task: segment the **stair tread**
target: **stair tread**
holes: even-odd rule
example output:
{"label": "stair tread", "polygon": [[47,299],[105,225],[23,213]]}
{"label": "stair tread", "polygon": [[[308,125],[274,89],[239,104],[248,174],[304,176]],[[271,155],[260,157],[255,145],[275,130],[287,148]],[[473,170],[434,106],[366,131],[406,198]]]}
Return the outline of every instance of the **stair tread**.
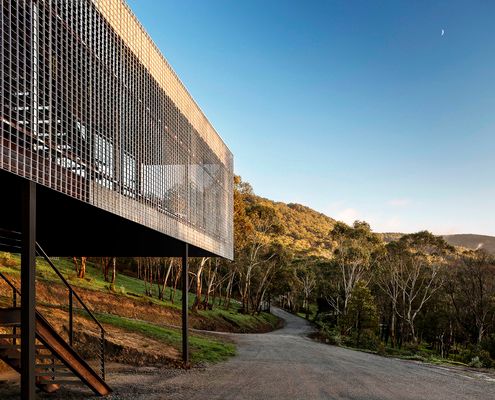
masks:
{"label": "stair tread", "polygon": [[50,372],[52,373],[45,371],[36,371],[35,374],[36,376],[45,377],[75,377],[75,376],[72,372],[68,371],[69,372],[61,371],[63,372],[58,371]]}
{"label": "stair tread", "polygon": [[8,339],[19,338],[22,336],[19,334],[0,334],[0,339]]}
{"label": "stair tread", "polygon": [[60,385],[74,384],[83,385],[83,382],[78,379],[72,380],[58,379],[54,380],[48,379],[39,379],[38,382],[40,384],[62,384]]}

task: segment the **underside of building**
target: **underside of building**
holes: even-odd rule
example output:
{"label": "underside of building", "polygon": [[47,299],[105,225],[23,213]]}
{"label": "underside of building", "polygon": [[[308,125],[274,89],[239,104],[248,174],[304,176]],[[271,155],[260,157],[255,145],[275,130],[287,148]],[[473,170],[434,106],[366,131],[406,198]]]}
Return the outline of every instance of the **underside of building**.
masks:
{"label": "underside of building", "polygon": [[[161,256],[182,257],[187,275],[187,256],[216,256],[233,259],[233,156],[141,25],[123,0],[3,0],[0,9],[0,110],[1,114],[0,159],[0,249],[15,250],[22,254],[21,289],[12,287],[14,303],[3,319],[12,323],[14,348],[19,347],[12,364],[21,372],[22,398],[33,398],[35,379],[36,339],[56,355],[65,354],[71,361],[64,360],[86,380],[95,379],[65,344],[56,340],[35,308],[34,273],[36,256]],[[92,387],[96,394],[106,394],[105,382],[97,379]],[[184,309],[184,328],[187,333],[187,302]],[[16,306],[15,298],[22,294],[21,308]],[[21,332],[19,345],[15,333],[16,326]],[[187,336],[184,350],[187,356]]]}

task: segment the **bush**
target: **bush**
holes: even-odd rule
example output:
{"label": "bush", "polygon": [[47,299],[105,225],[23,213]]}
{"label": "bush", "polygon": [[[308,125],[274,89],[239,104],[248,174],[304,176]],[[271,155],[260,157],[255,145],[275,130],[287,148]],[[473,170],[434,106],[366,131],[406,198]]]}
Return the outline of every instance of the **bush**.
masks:
{"label": "bush", "polygon": [[380,341],[377,346],[377,347],[376,351],[378,355],[384,356],[387,355],[387,350],[384,343]]}
{"label": "bush", "polygon": [[471,367],[479,368],[483,367],[483,365],[478,356],[476,356],[471,359],[471,361],[467,364]]}
{"label": "bush", "polygon": [[461,361],[467,364],[472,367],[476,367],[479,368],[484,367],[489,368],[494,365],[494,360],[490,357],[490,353],[486,350],[485,350],[478,346],[474,346],[470,345],[467,349],[462,350],[459,354]]}
{"label": "bush", "polygon": [[377,350],[380,343],[381,343],[373,332],[367,331],[363,331],[359,336],[359,340],[357,332],[353,332],[349,335],[341,336],[341,340],[344,345],[350,347],[359,348],[357,349]]}
{"label": "bush", "polygon": [[495,334],[491,334],[482,341],[481,345],[482,349],[488,352],[489,352],[490,356],[494,361],[495,359]]}
{"label": "bush", "polygon": [[328,326],[324,325],[320,331],[322,335],[325,339],[327,343],[338,346],[342,345],[342,337],[339,330],[336,328],[332,328]]}

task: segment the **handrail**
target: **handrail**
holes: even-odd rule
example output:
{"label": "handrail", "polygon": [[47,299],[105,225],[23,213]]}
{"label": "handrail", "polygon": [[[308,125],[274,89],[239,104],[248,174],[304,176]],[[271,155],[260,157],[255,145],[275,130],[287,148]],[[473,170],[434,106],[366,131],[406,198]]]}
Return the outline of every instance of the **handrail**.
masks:
{"label": "handrail", "polygon": [[[44,258],[44,259],[56,274],[69,291],[69,343],[72,348],[73,344],[73,298],[74,296],[83,308],[100,329],[100,341],[101,345],[100,352],[100,370],[102,379],[105,380],[105,330],[101,324],[67,280],[53,263],[46,253],[37,242],[35,248],[37,255]],[[21,242],[17,237],[21,236],[21,232],[10,231],[0,228],[0,239],[5,239],[17,242]],[[16,306],[16,299],[17,295],[22,297],[21,293],[13,283],[0,271],[0,277],[10,286],[13,291],[13,305]],[[10,245],[9,248],[20,248],[20,246],[16,246]],[[2,240],[0,240],[0,245],[2,244]],[[39,313],[39,317],[43,317]]]}
{"label": "handrail", "polygon": [[4,274],[0,272],[0,277],[16,292],[19,296],[21,295],[20,292],[10,281]]}
{"label": "handrail", "polygon": [[106,331],[101,324],[96,318],[83,301],[77,293],[68,282],[65,278],[55,266],[38,243],[36,243],[36,249],[37,253],[45,259],[45,260],[55,272],[69,290],[72,293],[94,321],[99,327],[101,330]]}

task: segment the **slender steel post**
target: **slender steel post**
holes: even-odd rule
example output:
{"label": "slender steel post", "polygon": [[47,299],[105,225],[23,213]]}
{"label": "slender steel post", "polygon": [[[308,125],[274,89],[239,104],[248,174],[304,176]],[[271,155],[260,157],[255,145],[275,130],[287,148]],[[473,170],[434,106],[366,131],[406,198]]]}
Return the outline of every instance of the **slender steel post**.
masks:
{"label": "slender steel post", "polygon": [[70,288],[69,293],[69,343],[72,348],[73,345],[73,292]]}
{"label": "slender steel post", "polygon": [[101,371],[102,379],[105,380],[105,333],[103,329],[101,329]]}
{"label": "slender steel post", "polygon": [[[17,294],[15,289],[13,288],[12,287],[13,295],[13,307],[16,308],[17,306]],[[16,338],[17,333],[17,329],[15,325],[13,327],[13,345],[15,346],[17,343],[17,336]]]}
{"label": "slender steel post", "polygon": [[186,242],[185,246],[184,253],[182,257],[182,351],[183,363],[185,368],[189,368],[189,344],[188,337],[189,331],[188,308],[188,294],[189,290],[188,269],[188,245]]}
{"label": "slender steel post", "polygon": [[35,331],[36,327],[35,312],[35,267],[36,257],[35,253],[36,233],[36,183],[31,181],[27,181],[24,186],[22,202],[22,239],[21,262],[21,291],[22,295],[21,310],[21,398],[24,400],[30,400],[35,399]]}

